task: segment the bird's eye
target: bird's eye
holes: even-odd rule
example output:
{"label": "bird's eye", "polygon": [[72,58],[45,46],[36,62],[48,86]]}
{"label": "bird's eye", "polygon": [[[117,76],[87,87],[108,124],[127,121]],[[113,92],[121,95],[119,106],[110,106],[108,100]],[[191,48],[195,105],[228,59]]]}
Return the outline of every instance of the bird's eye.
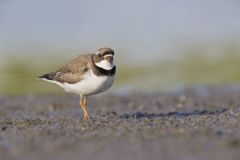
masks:
{"label": "bird's eye", "polygon": [[103,57],[100,53],[99,56],[101,59]]}

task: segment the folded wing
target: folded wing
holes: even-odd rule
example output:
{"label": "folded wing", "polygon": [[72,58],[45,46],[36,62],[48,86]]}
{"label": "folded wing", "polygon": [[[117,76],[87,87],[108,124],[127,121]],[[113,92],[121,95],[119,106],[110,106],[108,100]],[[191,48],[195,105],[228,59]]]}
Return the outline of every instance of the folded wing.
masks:
{"label": "folded wing", "polygon": [[86,54],[88,55],[81,55],[67,64],[63,67],[55,72],[52,72],[39,77],[39,78],[44,79],[55,81],[62,83],[67,83],[72,84],[78,82],[82,80],[84,75],[89,69],[92,56],[91,54]]}

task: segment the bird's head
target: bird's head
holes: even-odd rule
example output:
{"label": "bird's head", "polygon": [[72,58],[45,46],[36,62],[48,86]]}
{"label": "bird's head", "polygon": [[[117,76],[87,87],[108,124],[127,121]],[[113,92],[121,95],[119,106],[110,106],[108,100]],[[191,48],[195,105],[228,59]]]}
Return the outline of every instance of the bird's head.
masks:
{"label": "bird's head", "polygon": [[114,51],[110,48],[99,48],[96,53],[94,57],[94,62],[96,66],[97,64],[97,66],[106,70],[110,70],[115,66],[114,63]]}

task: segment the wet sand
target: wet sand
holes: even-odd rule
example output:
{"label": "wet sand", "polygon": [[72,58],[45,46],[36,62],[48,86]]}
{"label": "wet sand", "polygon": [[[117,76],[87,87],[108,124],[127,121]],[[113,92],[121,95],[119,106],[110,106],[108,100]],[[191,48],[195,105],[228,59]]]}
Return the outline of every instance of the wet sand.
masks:
{"label": "wet sand", "polygon": [[82,159],[92,159],[105,160],[109,159],[120,160],[136,159],[141,160],[145,159],[184,160],[188,160],[192,159],[199,160],[214,160],[239,159],[240,155],[240,89],[227,87],[209,88],[199,87],[201,88],[185,89],[169,92],[163,92],[139,93],[135,92],[123,94],[107,94],[88,98],[88,110],[92,115],[93,125],[82,120],[82,112],[78,104],[78,96],[74,95],[32,95],[10,96],[0,96],[0,157],[4,160],[14,159],[23,160],[34,159],[38,160],[47,159],[51,160]]}

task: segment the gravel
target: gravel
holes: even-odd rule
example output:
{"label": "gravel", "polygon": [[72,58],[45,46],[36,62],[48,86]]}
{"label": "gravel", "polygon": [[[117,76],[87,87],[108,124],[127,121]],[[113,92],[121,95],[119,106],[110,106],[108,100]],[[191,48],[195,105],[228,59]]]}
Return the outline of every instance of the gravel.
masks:
{"label": "gravel", "polygon": [[106,94],[88,98],[88,110],[92,117],[93,125],[82,120],[82,112],[78,104],[78,96],[74,95],[28,95],[8,96],[4,95],[0,96],[0,155],[1,159],[6,160],[10,159],[25,160],[31,159],[40,160],[45,159],[49,160],[84,159],[92,159],[105,160],[109,159],[120,160],[136,159],[141,160],[149,159],[180,160],[188,160],[192,159],[199,160],[226,160],[239,159],[240,155],[240,89],[229,87],[197,87],[193,88],[180,89],[170,92],[138,92]]}

